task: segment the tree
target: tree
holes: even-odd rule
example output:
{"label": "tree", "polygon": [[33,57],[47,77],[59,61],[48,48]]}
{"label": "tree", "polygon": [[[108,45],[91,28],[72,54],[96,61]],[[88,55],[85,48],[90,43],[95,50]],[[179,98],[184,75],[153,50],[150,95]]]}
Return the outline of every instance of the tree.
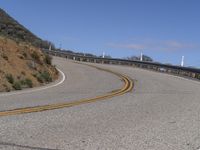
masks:
{"label": "tree", "polygon": [[[110,59],[113,58],[109,55],[105,55],[104,58]],[[101,56],[98,57],[103,58],[102,54]]]}
{"label": "tree", "polygon": [[139,59],[139,57],[133,56],[125,58],[129,60],[138,61]]}
{"label": "tree", "polygon": [[146,55],[143,55],[143,61],[146,61],[153,62],[153,59],[150,57]]}
{"label": "tree", "polygon": [[[140,56],[133,56],[125,58],[128,60],[139,61],[140,60]],[[153,59],[150,57],[146,55],[143,55],[143,59],[142,57],[143,61],[146,61],[153,62]]]}

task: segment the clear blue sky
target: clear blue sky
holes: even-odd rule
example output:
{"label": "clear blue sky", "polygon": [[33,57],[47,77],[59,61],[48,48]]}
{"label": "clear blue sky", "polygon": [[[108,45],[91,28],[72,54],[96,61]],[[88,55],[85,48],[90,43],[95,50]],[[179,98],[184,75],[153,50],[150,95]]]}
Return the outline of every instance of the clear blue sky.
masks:
{"label": "clear blue sky", "polygon": [[154,60],[166,63],[180,64],[181,56],[185,56],[185,62],[187,66],[200,66],[200,0],[0,0],[0,7],[9,13],[13,17],[38,36],[44,39],[49,40],[56,44],[57,48],[62,42],[62,48],[83,52],[89,52],[100,56],[104,50],[109,55],[120,58],[133,55],[138,55],[142,52],[154,58]]}

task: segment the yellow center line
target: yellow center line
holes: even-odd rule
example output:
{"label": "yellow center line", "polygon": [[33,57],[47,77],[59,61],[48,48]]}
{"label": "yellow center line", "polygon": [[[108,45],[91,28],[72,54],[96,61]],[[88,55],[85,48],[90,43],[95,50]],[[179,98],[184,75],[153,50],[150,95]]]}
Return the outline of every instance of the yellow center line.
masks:
{"label": "yellow center line", "polygon": [[81,99],[76,101],[62,103],[52,104],[39,106],[20,108],[10,110],[0,111],[0,116],[18,115],[20,114],[38,112],[50,110],[58,109],[75,106],[82,104],[94,102],[107,99],[116,96],[122,95],[126,93],[131,91],[133,87],[133,82],[129,77],[113,71],[95,66],[91,65],[89,65],[87,66],[93,67],[97,69],[111,73],[119,77],[124,83],[124,84],[122,88],[118,90],[113,90],[115,91],[106,94],[97,96],[92,98]]}

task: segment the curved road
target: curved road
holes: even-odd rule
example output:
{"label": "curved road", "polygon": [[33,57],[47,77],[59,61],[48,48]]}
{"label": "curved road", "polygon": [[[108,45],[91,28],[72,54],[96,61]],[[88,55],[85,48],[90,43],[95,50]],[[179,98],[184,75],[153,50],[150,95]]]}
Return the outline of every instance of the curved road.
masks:
{"label": "curved road", "polygon": [[[121,66],[105,65],[95,64],[95,65],[125,74],[134,79],[134,89],[132,92],[103,101],[81,105],[73,107],[54,110],[27,114],[0,117],[0,149],[12,149],[21,150],[30,149],[47,150],[62,149],[66,150],[71,149],[86,149],[90,150],[100,149],[104,150],[108,149],[133,150],[198,150],[200,147],[200,83],[165,74],[134,68]],[[34,106],[74,100],[75,99],[88,98],[118,89],[123,85],[119,78],[109,73],[84,65],[73,63],[60,58],[54,58],[55,63],[66,75],[67,79],[59,86],[36,92],[9,96],[0,96],[0,111],[17,108]]]}

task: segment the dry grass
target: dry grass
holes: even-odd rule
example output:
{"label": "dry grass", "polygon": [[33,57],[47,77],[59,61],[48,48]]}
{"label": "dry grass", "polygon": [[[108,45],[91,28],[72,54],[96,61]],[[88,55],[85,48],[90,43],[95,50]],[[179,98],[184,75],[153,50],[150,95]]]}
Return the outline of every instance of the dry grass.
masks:
{"label": "dry grass", "polygon": [[0,91],[5,91],[14,90],[12,84],[7,81],[6,75],[11,74],[16,82],[20,82],[22,80],[29,79],[33,82],[33,87],[41,85],[45,83],[41,83],[37,80],[36,75],[40,74],[43,72],[47,72],[49,73],[51,78],[54,80],[57,78],[57,70],[52,66],[46,63],[45,59],[45,55],[37,48],[34,47],[29,44],[23,43],[17,43],[14,41],[6,38],[0,37]]}

